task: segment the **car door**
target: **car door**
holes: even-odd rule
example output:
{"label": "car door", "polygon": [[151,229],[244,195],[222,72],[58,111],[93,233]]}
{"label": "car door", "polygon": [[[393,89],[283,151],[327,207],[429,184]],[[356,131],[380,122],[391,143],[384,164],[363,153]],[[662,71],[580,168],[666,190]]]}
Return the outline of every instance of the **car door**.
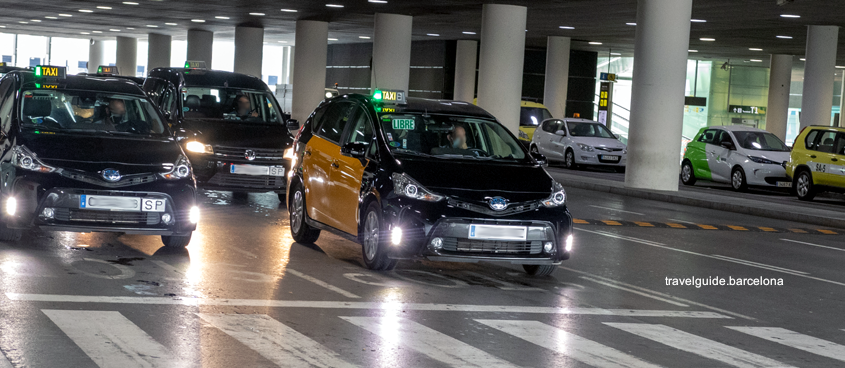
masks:
{"label": "car door", "polygon": [[564,158],[566,144],[565,140],[567,136],[564,120],[554,120],[552,125],[551,123],[547,134],[548,140],[547,146],[551,156],[559,158]]}
{"label": "car door", "polygon": [[712,181],[729,182],[730,178],[730,168],[728,160],[728,156],[731,151],[721,145],[724,142],[734,142],[728,132],[717,128],[717,133],[713,141],[707,144],[705,148],[707,155],[708,165],[711,170]]}
{"label": "car door", "polygon": [[719,130],[713,129],[702,129],[702,131],[695,139],[687,145],[684,157],[690,161],[694,170],[694,176],[697,178],[707,180],[712,180],[712,175],[708,158],[711,157],[707,151],[707,145],[712,143],[717,135],[718,137]]}
{"label": "car door", "polygon": [[814,183],[820,185],[835,185],[839,176],[838,173],[841,162],[839,162],[841,156],[835,153],[837,138],[841,134],[836,131],[830,130],[819,131],[818,137],[815,141],[814,148],[815,152],[810,154],[807,164],[812,172]]}
{"label": "car door", "polygon": [[831,185],[841,188],[845,188],[845,133],[840,132],[838,135],[834,145],[834,150],[831,159],[832,164],[829,172],[831,176]]}
{"label": "car door", "polygon": [[[333,226],[350,234],[357,235],[358,226],[359,198],[364,178],[365,169],[370,163],[370,158],[360,159],[342,155],[338,155],[330,174],[330,183],[329,188],[332,199],[331,214]],[[363,105],[357,105],[353,116],[344,133],[341,146],[346,143],[355,142],[370,144],[371,149],[375,149],[372,119]]]}
{"label": "car door", "polygon": [[308,142],[303,153],[303,175],[308,215],[311,219],[333,226],[331,214],[332,200],[330,193],[330,177],[333,165],[337,165],[336,161],[340,154],[339,143],[346,123],[354,107],[354,103],[347,101],[338,101],[328,105],[314,126],[314,135]]}
{"label": "car door", "polygon": [[537,147],[539,152],[544,155],[548,156],[547,143],[548,137],[547,137],[549,126],[553,121],[551,120],[543,121],[535,132],[532,138],[532,143]]}

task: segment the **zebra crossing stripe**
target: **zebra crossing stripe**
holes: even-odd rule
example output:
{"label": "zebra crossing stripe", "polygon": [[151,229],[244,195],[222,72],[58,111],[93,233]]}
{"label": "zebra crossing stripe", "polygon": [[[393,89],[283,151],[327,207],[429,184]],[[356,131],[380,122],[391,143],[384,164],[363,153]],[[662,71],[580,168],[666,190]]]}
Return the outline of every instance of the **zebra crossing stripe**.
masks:
{"label": "zebra crossing stripe", "polygon": [[407,319],[395,317],[339,317],[355,325],[380,336],[386,343],[395,344],[401,344],[442,363],[452,366],[461,367],[488,368],[511,368],[517,366],[449,336]]}
{"label": "zebra crossing stripe", "polygon": [[773,327],[754,327],[726,326],[727,328],[767,340],[812,353],[841,361],[845,361],[845,346],[814,337],[801,334],[796,332],[781,328]]}
{"label": "zebra crossing stripe", "polygon": [[267,359],[281,367],[301,367],[350,368],[356,366],[345,361],[336,353],[326,348],[321,344],[278,321],[264,314],[247,315],[243,314],[211,314],[200,313],[196,315],[258,353]]}
{"label": "zebra crossing stripe", "polygon": [[605,322],[604,324],[677,349],[722,362],[728,365],[740,368],[784,368],[791,367],[775,360],[739,349],[667,326],[659,324],[625,323],[617,323]]}
{"label": "zebra crossing stripe", "polygon": [[187,365],[171,355],[169,351],[136,325],[117,311],[46,310],[41,311],[46,315],[78,346],[101,368],[170,367],[179,367]]}
{"label": "zebra crossing stripe", "polygon": [[660,366],[649,363],[638,358],[615,349],[543,323],[537,321],[515,320],[488,320],[476,319],[475,321],[555,352],[591,366],[599,368],[656,368]]}

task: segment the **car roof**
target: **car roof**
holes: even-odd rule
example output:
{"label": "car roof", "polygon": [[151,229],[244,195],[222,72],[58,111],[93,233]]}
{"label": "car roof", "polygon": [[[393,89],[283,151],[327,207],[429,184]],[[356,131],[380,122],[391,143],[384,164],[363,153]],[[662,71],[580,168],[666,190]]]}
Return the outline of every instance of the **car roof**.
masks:
{"label": "car roof", "polygon": [[548,109],[547,108],[547,107],[540,103],[531,101],[522,100],[521,103],[521,107],[538,108]]}
{"label": "car roof", "polygon": [[734,132],[743,131],[766,132],[765,130],[754,127],[747,126],[741,125],[729,125],[727,126],[711,126],[706,129],[720,129],[729,131]]}
{"label": "car roof", "polygon": [[99,77],[80,75],[69,75],[62,79],[36,79],[32,70],[19,70],[6,75],[20,74],[23,82],[21,87],[35,87],[35,82],[48,83],[55,83],[59,84],[61,89],[66,89],[96,91],[108,92],[132,95],[145,95],[138,84],[128,79],[113,77]]}
{"label": "car roof", "polygon": [[150,71],[149,76],[155,78],[162,78],[173,81],[168,76],[178,75],[186,86],[219,87],[225,87],[247,89],[266,91],[270,91],[266,84],[260,79],[256,77],[244,74],[225,71],[202,69],[176,68],[155,68]]}
{"label": "car roof", "polygon": [[812,126],[808,126],[808,128],[825,129],[829,130],[833,130],[841,132],[845,132],[845,127],[826,126],[822,125],[810,125]]}
{"label": "car roof", "polygon": [[[433,99],[412,97],[408,97],[405,104],[396,105],[386,104],[377,104],[380,106],[395,108],[396,113],[425,113],[451,115],[459,115],[495,119],[492,115],[483,109],[467,102],[442,99]],[[357,94],[347,94],[335,98],[345,98],[353,99],[372,104],[374,101],[368,96]]]}
{"label": "car roof", "polygon": [[598,121],[590,120],[592,119],[578,118],[565,118],[563,119],[554,119],[557,120],[563,120],[567,122],[587,123],[599,123]]}

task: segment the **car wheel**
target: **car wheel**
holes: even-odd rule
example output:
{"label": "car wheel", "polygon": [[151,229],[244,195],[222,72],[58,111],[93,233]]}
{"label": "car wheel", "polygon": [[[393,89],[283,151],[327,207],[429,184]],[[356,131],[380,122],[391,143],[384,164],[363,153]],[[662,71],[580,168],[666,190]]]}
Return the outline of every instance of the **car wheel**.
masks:
{"label": "car wheel", "polygon": [[277,193],[279,201],[284,205],[286,204],[286,193]]}
{"label": "car wheel", "polygon": [[319,237],[321,231],[310,226],[306,223],[307,210],[304,193],[301,185],[297,184],[294,188],[291,198],[291,205],[289,209],[290,221],[290,229],[292,237],[296,242],[304,244],[313,244]]}
{"label": "car wheel", "polygon": [[575,169],[577,165],[575,162],[574,153],[571,149],[568,149],[565,154],[565,159],[564,163],[566,168],[569,169]]}
{"label": "car wheel", "polygon": [[747,182],[746,177],[744,171],[741,167],[736,167],[732,170],[731,177],[731,182],[732,188],[736,191],[743,192],[747,190]]}
{"label": "car wheel", "polygon": [[694,170],[692,166],[690,161],[684,161],[682,165],[681,174],[681,180],[684,185],[694,185],[697,180],[694,175]]}
{"label": "car wheel", "polygon": [[181,236],[161,236],[162,242],[166,247],[182,248],[187,247],[191,240],[192,234],[191,232],[190,234]]}
{"label": "car wheel", "polygon": [[547,276],[552,274],[557,267],[554,265],[522,265],[526,273],[532,276]]}
{"label": "car wheel", "polygon": [[361,229],[360,236],[363,257],[366,267],[372,270],[384,271],[393,269],[398,261],[390,259],[387,255],[387,238],[379,205],[374,200],[368,206],[364,216],[364,223]]}
{"label": "car wheel", "polygon": [[809,201],[813,199],[815,195],[815,190],[810,172],[806,170],[802,170],[796,177],[793,184],[794,189],[797,196],[799,200]]}
{"label": "car wheel", "polygon": [[0,223],[0,241],[9,242],[15,242],[21,239],[22,232],[20,229],[11,229],[7,227],[5,223]]}

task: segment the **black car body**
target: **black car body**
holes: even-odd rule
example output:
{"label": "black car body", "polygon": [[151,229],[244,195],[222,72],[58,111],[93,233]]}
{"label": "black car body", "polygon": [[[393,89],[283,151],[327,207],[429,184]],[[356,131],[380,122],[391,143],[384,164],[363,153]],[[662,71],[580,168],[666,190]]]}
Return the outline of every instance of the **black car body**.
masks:
{"label": "black car body", "polygon": [[[290,159],[285,157],[285,151],[291,147],[293,137],[285,124],[277,103],[267,85],[258,78],[238,73],[191,68],[156,68],[151,70],[144,84],[144,89],[167,117],[190,158],[199,187],[204,189],[240,192],[269,192],[283,193],[286,184],[285,175],[290,168]],[[242,119],[234,115],[238,96],[247,96],[255,110],[249,111],[258,117],[248,116]],[[244,173],[237,172],[238,168],[244,168]]]}
{"label": "black car body", "polygon": [[[0,108],[4,116],[0,138],[0,173],[4,181],[0,193],[3,203],[0,237],[6,240],[17,240],[22,229],[34,228],[57,231],[109,231],[162,236],[165,245],[186,246],[198,220],[199,210],[196,206],[196,184],[191,174],[188,160],[158,111],[139,86],[126,80],[76,76],[49,79],[36,77],[32,70],[13,71],[0,79]],[[116,99],[124,106],[124,113],[119,115],[109,110]]]}
{"label": "black car body", "polygon": [[[531,274],[549,274],[559,262],[569,258],[572,244],[572,219],[565,204],[565,191],[543,170],[544,156],[531,156],[510,132],[485,111],[467,103],[443,100],[409,99],[406,104],[386,104],[368,96],[348,95],[324,101],[307,120],[294,141],[297,159],[288,187],[288,207],[291,214],[291,230],[296,241],[313,243],[321,230],[328,230],[361,243],[366,265],[374,269],[391,269],[397,259],[419,258],[461,262],[498,261],[520,264]],[[476,132],[493,128],[502,139],[497,150],[508,150],[509,156],[470,157],[450,154],[450,148],[442,147],[450,122]],[[367,238],[373,229],[368,227],[369,212],[374,209],[380,223],[376,233],[381,244],[371,258],[368,254]],[[489,231],[525,231],[508,240],[495,240]],[[492,135],[472,142],[478,147],[490,147]],[[473,232],[482,228],[489,233],[479,239]],[[328,189],[320,186],[328,170]],[[406,132],[392,129],[398,125],[411,128]],[[342,134],[331,137],[331,130],[343,130]],[[474,149],[455,150],[463,155]]]}

